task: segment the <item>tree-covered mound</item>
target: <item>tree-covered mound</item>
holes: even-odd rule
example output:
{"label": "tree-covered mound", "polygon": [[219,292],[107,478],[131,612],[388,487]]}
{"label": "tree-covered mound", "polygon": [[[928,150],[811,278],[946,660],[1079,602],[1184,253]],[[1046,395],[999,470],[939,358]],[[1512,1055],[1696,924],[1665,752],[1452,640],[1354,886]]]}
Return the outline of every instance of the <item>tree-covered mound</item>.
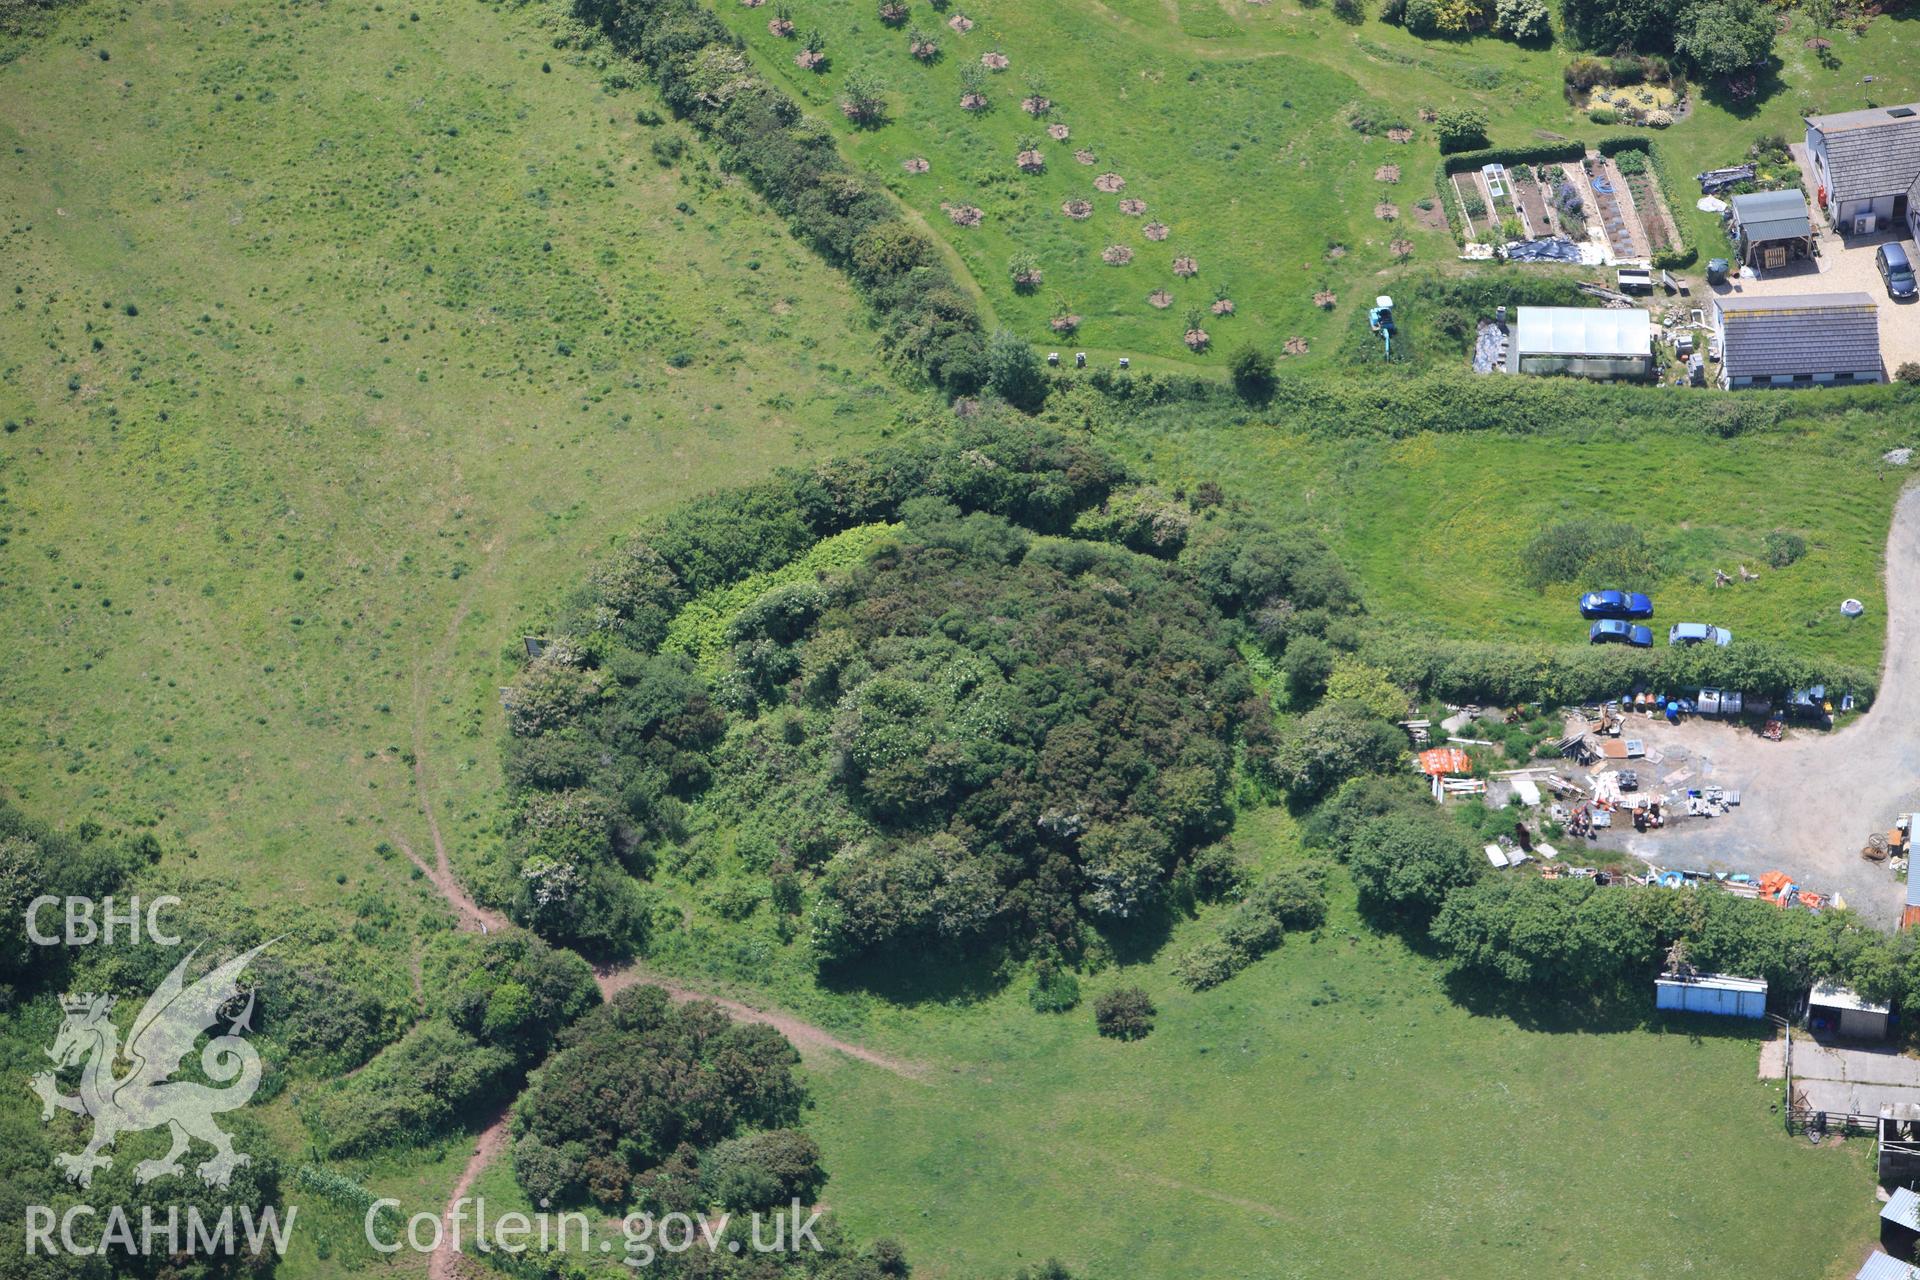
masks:
{"label": "tree-covered mound", "polygon": [[964,423],[950,436],[832,463],[703,500],[636,538],[571,601],[555,634],[507,692],[514,914],[545,935],[603,953],[645,948],[665,905],[646,880],[670,878],[728,919],[770,909],[785,940],[809,947],[816,963],[1003,945],[1076,959],[1094,931],[1147,917],[1175,890],[1217,879],[1215,843],[1228,827],[1236,787],[1270,784],[1277,764],[1271,712],[1239,650],[1259,609],[1333,615],[1357,607],[1344,573],[1313,536],[1245,520],[1208,485],[1190,494],[1130,486],[1121,466],[1095,450],[1017,419]]}

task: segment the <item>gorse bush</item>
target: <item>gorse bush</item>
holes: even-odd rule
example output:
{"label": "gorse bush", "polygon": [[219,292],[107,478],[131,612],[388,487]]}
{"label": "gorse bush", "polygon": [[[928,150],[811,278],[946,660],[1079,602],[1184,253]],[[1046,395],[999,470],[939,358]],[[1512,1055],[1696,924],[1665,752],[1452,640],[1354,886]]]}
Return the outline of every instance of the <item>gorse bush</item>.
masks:
{"label": "gorse bush", "polygon": [[[1318,635],[1358,611],[1357,593],[1335,557],[1302,527],[1272,528],[1233,512],[1213,485],[1180,495],[1129,485],[1112,459],[990,406],[954,431],[693,502],[631,541],[568,602],[557,637],[506,692],[515,916],[541,932],[610,955],[641,944],[658,909],[644,880],[660,862],[695,876],[711,870],[697,844],[715,829],[753,832],[738,843],[746,877],[767,877],[764,890],[732,877],[702,897],[750,913],[771,897],[779,917],[805,916],[807,949],[821,965],[1010,944],[1070,968],[1094,925],[1136,921],[1214,876],[1200,866],[1225,826],[1236,778],[1276,779],[1272,718],[1235,646],[1238,618],[1271,613]],[[1046,970],[1035,999],[1055,1003],[1069,987]]]}
{"label": "gorse bush", "polygon": [[1148,994],[1139,987],[1122,987],[1104,993],[1096,999],[1094,1007],[1096,1029],[1101,1036],[1128,1041],[1143,1039],[1151,1032],[1157,1011]]}
{"label": "gorse bush", "polygon": [[1520,565],[1523,581],[1535,590],[1558,584],[1592,583],[1592,588],[1642,589],[1650,585],[1657,573],[1653,554],[1639,528],[1621,521],[1562,521],[1538,531],[1521,552]]}

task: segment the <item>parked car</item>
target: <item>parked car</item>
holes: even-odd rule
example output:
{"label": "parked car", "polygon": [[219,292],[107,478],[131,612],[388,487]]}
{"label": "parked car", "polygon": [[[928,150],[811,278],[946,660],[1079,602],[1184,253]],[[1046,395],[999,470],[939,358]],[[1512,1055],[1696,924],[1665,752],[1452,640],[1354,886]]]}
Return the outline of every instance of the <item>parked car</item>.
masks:
{"label": "parked car", "polygon": [[1917,284],[1913,264],[1900,244],[1891,242],[1880,245],[1876,253],[1876,265],[1885,283],[1889,296],[1897,300],[1913,299],[1920,291],[1920,284]]}
{"label": "parked car", "polygon": [[1590,643],[1624,643],[1636,647],[1646,648],[1653,646],[1653,634],[1649,627],[1642,625],[1634,625],[1618,619],[1605,619],[1594,623],[1589,632]]}
{"label": "parked car", "polygon": [[1709,643],[1723,648],[1731,643],[1732,636],[1730,631],[1710,624],[1698,623],[1676,623],[1669,630],[1669,645],[1693,645]]}
{"label": "parked car", "polygon": [[1702,688],[1695,700],[1697,714],[1708,716],[1740,716],[1743,711],[1743,696],[1741,692]]}
{"label": "parked car", "polygon": [[1644,619],[1653,616],[1653,604],[1645,594],[1608,589],[1588,592],[1579,597],[1578,605],[1582,618]]}

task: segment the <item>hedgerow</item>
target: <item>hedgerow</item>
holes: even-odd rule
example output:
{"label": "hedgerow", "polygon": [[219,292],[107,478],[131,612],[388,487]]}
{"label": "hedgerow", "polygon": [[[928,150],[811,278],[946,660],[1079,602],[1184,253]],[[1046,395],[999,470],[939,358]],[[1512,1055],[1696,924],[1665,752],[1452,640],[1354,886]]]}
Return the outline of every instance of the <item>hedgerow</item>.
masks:
{"label": "hedgerow", "polygon": [[945,391],[974,391],[987,377],[986,341],[975,304],[949,271],[932,241],[905,221],[890,197],[848,166],[837,151],[831,133],[753,71],[740,41],[695,0],[574,0],[574,15],[606,32],[615,49],[647,66],[674,112],[692,123],[717,145],[728,168],[743,175],[788,221],[798,236],[829,261],[848,271],[880,320],[885,344],[894,356]]}

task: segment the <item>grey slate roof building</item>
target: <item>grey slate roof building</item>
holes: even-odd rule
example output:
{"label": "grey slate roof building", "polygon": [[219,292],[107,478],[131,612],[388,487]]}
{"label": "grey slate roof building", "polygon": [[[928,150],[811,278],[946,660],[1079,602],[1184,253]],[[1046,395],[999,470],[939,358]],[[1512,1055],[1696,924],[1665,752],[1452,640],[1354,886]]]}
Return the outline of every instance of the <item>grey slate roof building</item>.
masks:
{"label": "grey slate roof building", "polygon": [[1884,377],[1880,347],[1877,304],[1866,293],[1847,293],[1728,297],[1715,300],[1713,322],[1722,353],[1720,381],[1726,387],[1811,385],[1879,381]]}
{"label": "grey slate roof building", "polygon": [[1812,251],[1812,230],[1809,210],[1804,193],[1797,188],[1791,190],[1759,192],[1733,196],[1731,200],[1731,230],[1742,263],[1778,268],[1791,259],[1810,255]]}
{"label": "grey slate roof building", "polygon": [[1864,218],[1870,230],[1920,216],[1909,195],[1920,178],[1920,103],[1806,118],[1806,143],[1816,179],[1837,227],[1845,234],[1858,230]]}

